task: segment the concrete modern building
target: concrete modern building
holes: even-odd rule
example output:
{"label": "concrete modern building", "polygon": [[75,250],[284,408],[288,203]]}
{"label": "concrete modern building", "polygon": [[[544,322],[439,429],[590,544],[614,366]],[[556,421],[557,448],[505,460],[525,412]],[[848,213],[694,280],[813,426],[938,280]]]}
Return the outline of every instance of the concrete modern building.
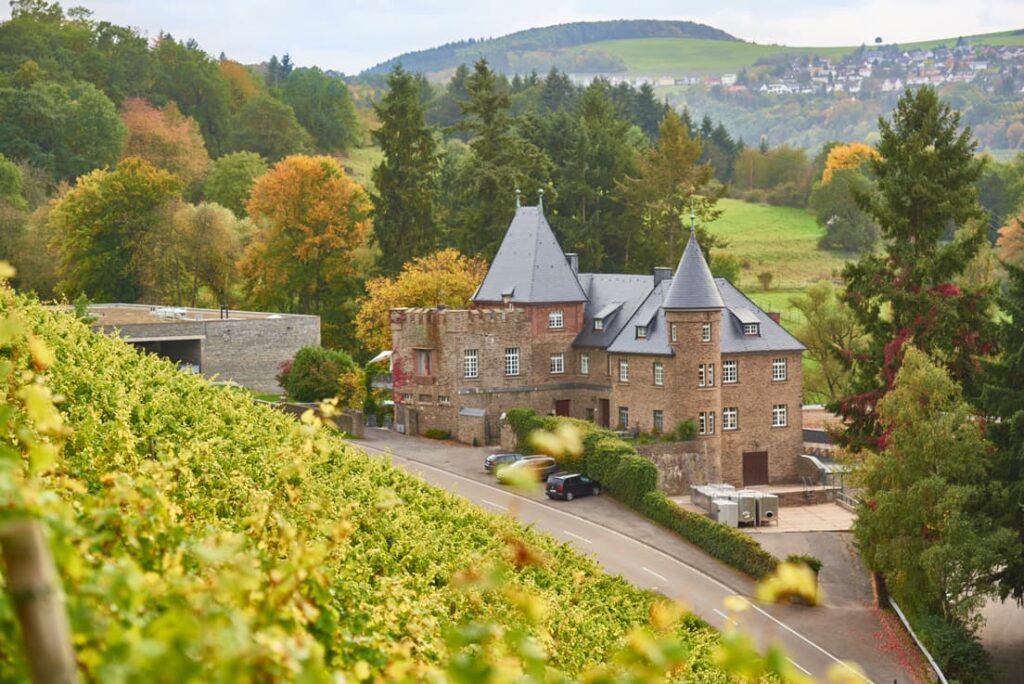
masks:
{"label": "concrete modern building", "polygon": [[802,345],[724,278],[714,278],[692,232],[676,270],[661,266],[648,275],[579,273],[577,255],[563,253],[540,207],[519,208],[469,310],[393,309],[390,315],[393,343],[392,361],[397,429],[416,434],[439,427],[463,442],[491,443],[498,439],[501,415],[511,407],[526,406],[541,412],[576,417],[617,429],[666,433],[685,420],[694,422],[712,479],[746,485],[795,480],[802,443]]}
{"label": "concrete modern building", "polygon": [[282,362],[290,360],[301,346],[320,345],[320,321],[319,316],[176,307],[153,306],[142,304],[97,304],[89,306],[89,312],[95,319],[91,325],[94,330],[117,335],[135,346],[171,360],[183,368],[223,381],[231,381],[261,392],[276,393],[282,391],[275,378]]}

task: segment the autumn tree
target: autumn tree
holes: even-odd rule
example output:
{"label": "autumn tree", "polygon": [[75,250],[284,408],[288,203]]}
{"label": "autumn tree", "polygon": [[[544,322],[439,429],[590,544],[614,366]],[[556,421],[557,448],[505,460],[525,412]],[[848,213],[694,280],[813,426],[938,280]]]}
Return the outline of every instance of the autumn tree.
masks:
{"label": "autumn tree", "polygon": [[221,59],[218,64],[219,71],[228,84],[230,100],[230,108],[232,112],[237,112],[248,101],[261,92],[261,85],[247,67],[235,61],[227,59]]}
{"label": "autumn tree", "polygon": [[142,276],[146,265],[140,254],[158,224],[168,219],[168,205],[179,197],[182,185],[177,177],[137,157],[120,161],[114,171],[96,170],[79,178],[75,186],[54,206],[50,219],[54,224],[60,253],[59,266],[64,291],[70,295],[83,292],[95,301],[134,302],[140,297],[146,285]]}
{"label": "autumn tree", "polygon": [[803,321],[795,332],[796,337],[807,347],[807,355],[816,362],[806,366],[804,377],[804,392],[824,402],[834,402],[850,394],[851,371],[845,357],[852,353],[861,353],[866,345],[866,339],[852,312],[842,299],[842,290],[831,282],[824,280],[811,285],[801,296],[790,299],[790,305],[801,313]]}
{"label": "autumn tree", "polygon": [[262,157],[254,152],[241,151],[227,154],[214,161],[204,186],[204,194],[207,199],[231,210],[238,217],[246,217],[246,207],[254,180],[267,172],[268,166]]}
{"label": "autumn tree", "polygon": [[870,340],[866,354],[849,356],[853,371],[854,394],[840,402],[839,410],[850,422],[846,435],[855,446],[863,446],[879,436],[873,407],[891,389],[902,361],[904,345],[913,344],[944,364],[969,397],[977,397],[977,358],[993,350],[989,290],[957,286],[954,281],[972,260],[986,236],[977,226],[982,217],[976,184],[983,164],[975,158],[969,129],[960,130],[960,116],[940,100],[933,89],[923,88],[903,94],[891,119],[880,119],[879,157],[869,162],[878,189],[866,201],[864,209],[877,223],[886,247],[885,254],[868,254],[845,268],[846,300]]}
{"label": "autumn tree", "polygon": [[992,469],[991,448],[957,385],[943,368],[915,347],[908,346],[890,392],[878,403],[878,418],[883,438],[864,463],[862,496],[854,529],[860,550],[870,568],[885,574],[891,591],[916,615],[939,614],[947,623],[972,631],[978,626],[979,609],[997,590],[991,579],[1004,558],[1004,549],[1014,544],[1015,536],[980,512]]}
{"label": "autumn tree", "polygon": [[414,77],[397,65],[388,77],[389,92],[373,107],[381,124],[371,135],[385,157],[373,171],[372,177],[376,191],[372,196],[374,207],[374,233],[381,252],[379,267],[386,274],[396,273],[411,258],[428,254],[439,241],[438,208],[440,188],[440,162],[434,132],[424,124],[424,108],[418,96],[418,86]]}
{"label": "autumn tree", "polygon": [[369,198],[361,187],[347,176],[337,161],[329,157],[293,155],[282,160],[254,183],[247,210],[257,229],[242,259],[241,268],[249,300],[254,306],[300,313],[320,313],[332,281],[353,275],[353,252],[363,244],[371,227]]}
{"label": "autumn tree", "polygon": [[127,130],[122,149],[122,157],[139,157],[145,159],[155,166],[176,174],[187,188],[201,180],[209,167],[210,161],[197,123],[180,112],[175,104],[171,103],[159,109],[142,98],[129,98],[122,103],[121,118]]}
{"label": "autumn tree", "polygon": [[453,249],[445,249],[430,255],[416,258],[406,264],[398,275],[392,278],[380,277],[369,280],[365,283],[366,295],[359,302],[360,308],[355,318],[356,336],[367,350],[373,352],[391,348],[392,343],[389,322],[390,308],[446,305],[453,308],[466,308],[487,271],[487,261],[465,256]]}
{"label": "autumn tree", "polygon": [[322,151],[343,151],[358,141],[358,124],[353,103],[345,82],[339,77],[326,74],[317,67],[296,69],[288,73],[282,89],[283,100],[292,107],[299,122],[312,136],[318,149]]}
{"label": "autumn tree", "polygon": [[232,129],[227,141],[227,149],[234,151],[248,151],[255,152],[271,162],[277,161],[291,154],[313,151],[313,140],[299,123],[292,108],[288,105],[267,94],[260,94],[250,99],[235,115],[232,120]]}
{"label": "autumn tree", "polygon": [[627,208],[628,215],[639,229],[625,232],[623,252],[623,264],[629,271],[643,271],[657,265],[673,265],[677,263],[686,241],[691,208],[702,222],[712,221],[721,213],[715,206],[721,192],[708,187],[715,173],[710,165],[699,163],[702,147],[698,138],[690,136],[678,115],[670,110],[661,121],[657,143],[639,157],[636,172],[619,183],[618,190]]}
{"label": "autumn tree", "polygon": [[1024,208],[1016,216],[1010,217],[1005,226],[999,228],[996,244],[999,251],[999,257],[1005,262],[1019,266],[1024,264]]}
{"label": "autumn tree", "polygon": [[197,205],[183,205],[175,212],[171,224],[174,235],[174,270],[180,274],[179,303],[195,307],[199,304],[204,289],[210,293],[206,303],[216,305],[228,303],[230,291],[238,276],[237,263],[242,255],[242,245],[249,229],[248,225],[239,219],[228,209],[214,203],[204,202]]}
{"label": "autumn tree", "polygon": [[836,144],[831,147],[826,158],[821,180],[825,183],[829,183],[832,179],[833,174],[837,171],[843,169],[855,169],[859,168],[869,161],[879,159],[878,149],[864,143],[854,142],[855,143]]}

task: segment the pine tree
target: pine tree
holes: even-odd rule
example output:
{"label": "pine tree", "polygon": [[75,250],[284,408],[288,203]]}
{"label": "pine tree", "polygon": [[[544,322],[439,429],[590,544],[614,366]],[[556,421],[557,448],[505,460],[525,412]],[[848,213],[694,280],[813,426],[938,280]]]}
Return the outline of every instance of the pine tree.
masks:
{"label": "pine tree", "polygon": [[397,65],[388,77],[389,92],[374,107],[381,126],[371,134],[384,155],[384,159],[373,171],[372,179],[377,192],[371,196],[374,206],[374,233],[381,252],[379,267],[384,274],[391,275],[400,271],[403,265],[414,257],[422,256],[432,251],[439,238],[437,220],[440,166],[436,141],[433,132],[424,122],[424,107],[419,98],[419,87],[414,76]]}
{"label": "pine tree", "polygon": [[960,115],[940,101],[934,89],[924,88],[902,95],[890,120],[880,119],[879,159],[870,160],[878,191],[860,199],[866,211],[877,222],[887,253],[866,255],[843,270],[847,286],[846,299],[870,339],[868,354],[851,356],[857,394],[840,402],[839,411],[852,421],[846,434],[853,447],[868,445],[880,435],[872,407],[889,391],[901,365],[905,345],[911,343],[941,361],[970,399],[978,397],[978,357],[993,351],[990,315],[990,292],[986,289],[962,289],[952,282],[972,260],[985,236],[977,229],[982,216],[976,184],[983,163],[975,158],[969,127],[960,131]]}
{"label": "pine tree", "polygon": [[997,448],[992,475],[994,485],[991,499],[994,518],[1017,533],[1017,542],[1004,548],[1006,557],[996,577],[1002,598],[1012,596],[1020,605],[1024,605],[1024,268],[1006,264],[1009,277],[1008,287],[1000,302],[1005,315],[999,327],[999,339],[1004,355],[996,362],[987,365],[987,382],[982,395],[982,404],[989,416],[993,418],[989,423],[989,437]]}

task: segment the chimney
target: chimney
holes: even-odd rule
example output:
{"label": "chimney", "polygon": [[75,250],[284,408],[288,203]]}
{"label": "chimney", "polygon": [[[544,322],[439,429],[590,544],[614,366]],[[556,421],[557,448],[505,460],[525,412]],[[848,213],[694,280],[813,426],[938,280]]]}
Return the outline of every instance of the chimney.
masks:
{"label": "chimney", "polygon": [[780,312],[772,311],[768,311],[770,312],[766,312],[770,319],[776,323],[780,323]]}
{"label": "chimney", "polygon": [[579,255],[576,253],[565,253],[565,257],[570,267],[574,274],[579,274]]}
{"label": "chimney", "polygon": [[654,267],[653,271],[654,285],[656,288],[660,282],[667,280],[671,280],[672,276],[672,268],[668,267]]}

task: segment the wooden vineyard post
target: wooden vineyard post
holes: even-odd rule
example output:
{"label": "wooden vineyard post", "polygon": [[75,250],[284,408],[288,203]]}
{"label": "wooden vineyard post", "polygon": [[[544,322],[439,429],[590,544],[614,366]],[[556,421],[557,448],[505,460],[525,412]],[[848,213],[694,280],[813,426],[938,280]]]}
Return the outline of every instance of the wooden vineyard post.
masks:
{"label": "wooden vineyard post", "polygon": [[26,658],[35,684],[71,684],[78,681],[69,627],[55,566],[39,522],[28,518],[0,523],[0,551],[3,557],[3,572],[7,590],[19,621],[24,641]]}

